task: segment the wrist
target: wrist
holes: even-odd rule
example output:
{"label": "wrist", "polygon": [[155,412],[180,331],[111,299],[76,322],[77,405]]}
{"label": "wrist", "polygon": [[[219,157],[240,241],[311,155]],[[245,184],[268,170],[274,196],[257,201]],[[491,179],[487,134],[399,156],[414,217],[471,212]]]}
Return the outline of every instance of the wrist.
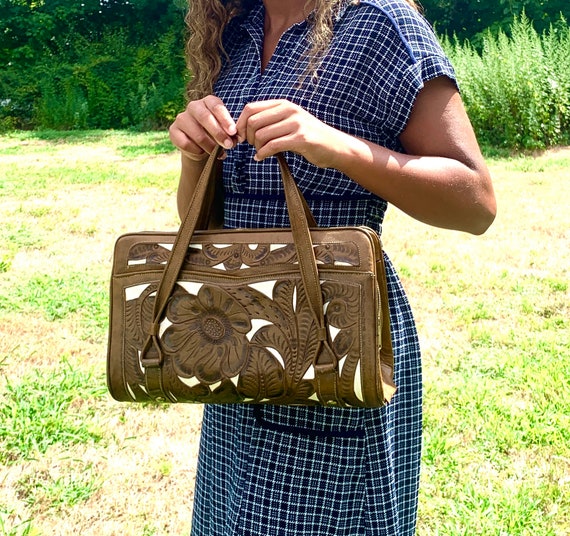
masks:
{"label": "wrist", "polygon": [[329,146],[332,147],[330,163],[329,167],[336,169],[349,176],[350,176],[356,164],[359,167],[368,160],[372,160],[372,152],[370,147],[366,141],[355,136],[340,131],[341,135]]}

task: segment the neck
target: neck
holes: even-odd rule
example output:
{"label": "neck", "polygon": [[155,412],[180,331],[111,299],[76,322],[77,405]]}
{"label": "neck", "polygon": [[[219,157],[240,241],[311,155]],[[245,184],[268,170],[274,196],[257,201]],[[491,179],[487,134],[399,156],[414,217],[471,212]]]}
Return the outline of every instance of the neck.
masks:
{"label": "neck", "polygon": [[277,33],[282,33],[291,26],[296,23],[303,21],[312,8],[312,1],[306,8],[307,0],[263,0],[265,8],[265,30]]}

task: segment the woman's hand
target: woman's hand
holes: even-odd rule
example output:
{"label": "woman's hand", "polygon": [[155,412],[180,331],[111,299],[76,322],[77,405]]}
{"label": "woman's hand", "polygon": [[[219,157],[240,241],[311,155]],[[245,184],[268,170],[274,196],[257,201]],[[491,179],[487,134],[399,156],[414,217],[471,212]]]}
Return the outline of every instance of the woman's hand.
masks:
{"label": "woman's hand", "polygon": [[[217,145],[229,150],[237,144],[237,131],[236,124],[222,101],[216,96],[210,95],[202,99],[190,102],[187,106],[185,111],[178,115],[169,130],[171,142],[181,151],[181,176],[177,196],[179,215],[183,218],[207,158]],[[225,158],[225,151],[221,158]]]}
{"label": "woman's hand", "polygon": [[236,124],[222,101],[214,95],[210,95],[202,99],[190,102],[184,111],[178,115],[169,130],[170,140],[188,158],[195,161],[200,161],[206,158],[214,149],[217,144],[227,149],[232,149],[237,141],[237,131]]}
{"label": "woman's hand", "polygon": [[316,166],[323,168],[333,166],[334,158],[334,148],[347,135],[327,125],[299,106],[287,100],[280,99],[253,102],[246,105],[237,122],[237,140],[241,142],[246,140],[257,149],[255,159],[259,161],[283,151],[292,151],[301,155]]}

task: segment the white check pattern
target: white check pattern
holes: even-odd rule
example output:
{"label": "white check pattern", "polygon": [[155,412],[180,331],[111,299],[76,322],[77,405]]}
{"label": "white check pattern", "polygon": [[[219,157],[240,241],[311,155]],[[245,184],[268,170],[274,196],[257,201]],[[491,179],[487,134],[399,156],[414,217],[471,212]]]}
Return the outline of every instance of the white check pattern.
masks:
{"label": "white check pattern", "polygon": [[[381,409],[348,409],[233,405],[205,407],[192,524],[192,536],[411,536],[415,533],[421,448],[422,392],[421,363],[417,334],[409,304],[391,262],[386,257],[398,391],[389,406]],[[333,44],[322,65],[316,86],[310,78],[300,88],[297,82],[305,66],[307,23],[299,23],[285,32],[264,74],[259,73],[264,13],[260,0],[242,20],[232,20],[224,41],[229,57],[215,90],[236,119],[247,102],[277,98],[291,99],[330,125],[401,152],[398,136],[404,130],[416,97],[424,82],[438,76],[456,78],[428,23],[403,0],[364,0],[357,6],[346,6],[336,23]],[[278,168],[275,158],[259,163],[252,160],[252,148],[245,142],[229,152],[224,164],[225,214],[227,227],[280,227],[289,225]],[[334,169],[320,170],[295,154],[286,155],[292,171],[320,226],[368,225],[380,233],[387,202],[369,193]]]}

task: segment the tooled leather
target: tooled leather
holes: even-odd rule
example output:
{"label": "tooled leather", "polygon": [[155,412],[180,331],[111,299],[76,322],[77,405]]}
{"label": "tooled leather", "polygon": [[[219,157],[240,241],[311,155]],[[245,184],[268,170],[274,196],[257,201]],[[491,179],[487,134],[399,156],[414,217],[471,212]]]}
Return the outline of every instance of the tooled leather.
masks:
{"label": "tooled leather", "polygon": [[[227,246],[219,246],[211,244],[190,245],[185,260],[187,267],[183,265],[182,270],[198,266],[216,266],[228,271],[238,270],[247,267],[267,266],[279,263],[295,264],[298,262],[294,244],[281,244],[273,245],[268,243],[251,245],[247,244],[234,244]],[[354,266],[360,266],[359,252],[356,244],[348,242],[343,243],[321,244],[314,244],[314,250],[316,259],[319,264],[338,264]],[[165,264],[171,254],[169,249],[159,244],[146,242],[134,244],[129,250],[128,262],[134,264]]]}
{"label": "tooled leather", "polygon": [[[274,244],[264,242],[268,232],[246,231],[244,236],[223,232],[210,236],[216,242],[204,240],[203,225],[206,193],[214,168],[216,154],[211,155],[175,241],[168,233],[143,233],[127,235],[116,241],[108,361],[108,385],[113,396],[120,400],[164,399],[182,402],[264,402],[288,404],[335,404],[353,406],[380,406],[393,395],[391,344],[380,345],[388,330],[385,298],[380,307],[379,286],[386,299],[385,274],[376,272],[375,262],[382,262],[378,238],[369,236],[370,230],[316,230],[317,244],[313,246],[313,219],[281,156],[280,162],[292,227],[291,232],[271,231]],[[258,290],[259,284],[272,284],[271,292]],[[145,283],[153,276],[157,281]]]}
{"label": "tooled leather", "polygon": [[[315,404],[324,402],[316,397],[318,385],[311,358],[319,345],[316,326],[300,278],[275,280],[271,297],[246,284],[222,287],[205,284],[194,294],[177,285],[167,305],[159,338],[164,358],[161,381],[167,397],[182,402],[213,402],[240,401],[257,403],[272,398],[272,403],[295,404]],[[327,310],[327,321],[335,336],[330,346],[337,360],[344,360],[338,387],[330,387],[340,393],[344,404],[358,406],[364,403],[354,392],[355,372],[361,353],[358,320],[362,291],[358,285],[325,280],[321,286]],[[155,285],[150,285],[138,298],[125,302],[124,344],[126,364],[124,380],[135,401],[149,399],[144,368],[138,358],[153,319]],[[263,326],[252,332],[255,321]]]}

